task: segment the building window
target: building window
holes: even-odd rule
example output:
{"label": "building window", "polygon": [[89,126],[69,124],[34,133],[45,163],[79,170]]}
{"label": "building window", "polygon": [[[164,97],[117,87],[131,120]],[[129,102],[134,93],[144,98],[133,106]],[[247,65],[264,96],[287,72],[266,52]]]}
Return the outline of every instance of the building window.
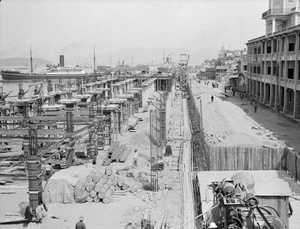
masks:
{"label": "building window", "polygon": [[294,51],[294,45],[296,44],[292,43],[289,43],[289,51]]}
{"label": "building window", "polygon": [[289,68],[288,71],[288,79],[293,79],[294,78],[293,74],[294,76],[294,69],[293,68]]}
{"label": "building window", "polygon": [[269,65],[267,68],[267,75],[271,75],[271,67]]}

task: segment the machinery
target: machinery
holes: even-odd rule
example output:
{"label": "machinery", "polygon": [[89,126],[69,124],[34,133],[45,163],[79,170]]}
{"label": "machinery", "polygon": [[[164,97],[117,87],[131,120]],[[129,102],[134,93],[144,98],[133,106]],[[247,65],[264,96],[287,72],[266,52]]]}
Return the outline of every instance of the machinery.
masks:
{"label": "machinery", "polygon": [[283,229],[287,228],[279,215],[277,210],[270,206],[260,206],[258,198],[242,183],[235,182],[230,179],[224,179],[220,182],[214,182],[209,186],[212,188],[214,196],[214,204],[207,221],[203,223],[203,228],[234,229]]}

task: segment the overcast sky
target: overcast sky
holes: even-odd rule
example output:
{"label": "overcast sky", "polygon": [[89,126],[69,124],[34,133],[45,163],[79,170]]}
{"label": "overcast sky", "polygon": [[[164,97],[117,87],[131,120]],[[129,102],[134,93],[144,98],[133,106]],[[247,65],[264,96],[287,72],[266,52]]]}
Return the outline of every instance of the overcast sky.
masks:
{"label": "overcast sky", "polygon": [[218,52],[222,47],[234,49],[246,48],[245,43],[249,40],[265,34],[265,21],[261,19],[262,13],[268,10],[268,0],[159,0],[23,0],[2,0],[0,4],[0,58],[21,57],[28,58],[30,44],[35,56],[53,61],[61,54],[70,54],[80,56],[89,56],[96,45],[97,54],[109,53],[119,49],[127,49],[138,47],[153,49],[162,48],[181,48],[191,50],[207,49],[212,51],[213,55],[217,57]]}

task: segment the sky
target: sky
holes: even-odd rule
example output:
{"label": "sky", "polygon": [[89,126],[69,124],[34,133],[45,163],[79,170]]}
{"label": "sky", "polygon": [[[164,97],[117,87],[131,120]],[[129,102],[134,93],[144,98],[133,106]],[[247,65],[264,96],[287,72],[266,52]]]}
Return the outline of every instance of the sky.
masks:
{"label": "sky", "polygon": [[[93,56],[93,49],[95,45],[96,57],[107,58],[103,62],[107,65],[112,53],[129,52],[137,48],[143,48],[148,50],[163,49],[181,49],[193,53],[197,53],[197,60],[193,59],[195,63],[202,61],[206,58],[217,58],[218,53],[222,46],[227,49],[244,49],[248,40],[264,35],[265,31],[265,21],[261,19],[262,13],[268,10],[268,0],[1,0],[0,5],[0,59],[18,57],[28,58],[30,46],[35,57],[43,58],[47,60],[57,62],[59,55],[63,54],[70,57],[74,60]],[[114,56],[115,61],[118,56]]]}

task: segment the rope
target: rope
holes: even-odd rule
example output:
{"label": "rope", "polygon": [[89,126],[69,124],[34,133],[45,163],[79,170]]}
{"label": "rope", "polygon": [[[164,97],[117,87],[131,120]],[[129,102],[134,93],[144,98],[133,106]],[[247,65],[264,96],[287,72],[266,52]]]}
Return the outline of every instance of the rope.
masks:
{"label": "rope", "polygon": [[206,213],[212,210],[217,207],[219,207],[219,205],[217,205],[213,207],[206,212],[204,213],[202,213],[191,220],[182,225],[175,229],[179,229],[193,221],[201,216]]}

